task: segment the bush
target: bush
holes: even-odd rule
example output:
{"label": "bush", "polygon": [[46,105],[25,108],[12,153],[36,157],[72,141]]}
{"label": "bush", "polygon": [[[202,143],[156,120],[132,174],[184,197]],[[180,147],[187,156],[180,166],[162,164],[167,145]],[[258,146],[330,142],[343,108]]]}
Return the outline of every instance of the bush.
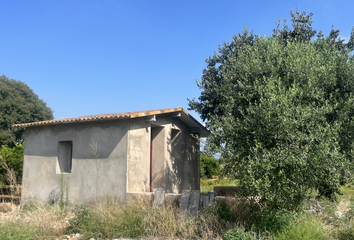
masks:
{"label": "bush", "polygon": [[258,239],[256,236],[256,234],[252,232],[247,232],[243,229],[239,228],[235,228],[224,232],[223,239],[226,240],[254,240]]}
{"label": "bush", "polygon": [[217,204],[217,212],[220,218],[220,219],[228,221],[235,221],[235,217],[232,211],[232,210],[229,205],[225,202],[221,202]]}
{"label": "bush", "polygon": [[130,206],[117,205],[111,204],[113,205],[105,205],[98,209],[92,212],[92,215],[88,214],[84,207],[80,207],[75,210],[77,215],[71,223],[78,224],[73,228],[79,228],[81,233],[87,236],[95,238],[110,238],[129,237],[134,238],[138,237],[143,236],[145,232],[143,224],[143,220],[146,216],[146,213],[143,208],[139,205],[135,204]]}
{"label": "bush", "polygon": [[153,207],[150,202],[139,199],[135,199],[127,204],[123,203],[101,205],[96,209],[91,212],[91,216],[79,224],[79,232],[88,238],[103,239],[126,238],[166,238],[205,239],[216,239],[221,237],[223,231],[234,228],[237,224],[221,219],[218,214],[217,208],[212,206],[205,211],[201,212],[198,216],[189,218],[185,221],[178,220],[178,211],[172,203],[167,203],[162,207]]}
{"label": "bush", "polygon": [[190,109],[198,112],[211,133],[205,144],[206,151],[218,152],[225,161],[224,173],[240,181],[240,187],[252,190],[253,196],[259,196],[262,203],[274,209],[298,210],[307,199],[312,189],[321,195],[334,201],[340,191],[340,187],[353,177],[354,129],[353,113],[354,105],[353,97],[354,87],[354,28],[350,40],[347,45],[339,38],[339,31],[332,30],[327,38],[319,33],[315,41],[316,31],[312,29],[312,14],[291,12],[293,28],[279,24],[270,37],[260,35],[256,36],[246,30],[235,36],[232,41],[219,47],[219,52],[207,60],[207,68],[203,70],[203,77],[197,83],[202,92],[198,99],[189,101]]}
{"label": "bush", "polygon": [[296,212],[288,211],[284,210],[278,211],[270,211],[267,209],[260,211],[258,207],[251,205],[251,216],[252,214],[251,220],[249,223],[249,229],[254,229],[261,233],[270,235],[275,234],[284,230],[295,221],[298,215]]}
{"label": "bush", "polygon": [[[23,166],[24,146],[24,144],[18,144],[11,148],[6,145],[2,145],[0,148],[0,154],[5,161],[9,168],[14,170],[17,174],[17,179],[16,179],[18,183],[21,183],[22,178]],[[3,176],[6,174],[6,169],[4,169],[0,164],[0,182],[4,184],[7,184]]]}
{"label": "bush", "polygon": [[86,225],[88,225],[91,219],[92,215],[87,206],[88,205],[81,204],[79,205],[75,205],[74,209],[72,211],[74,214],[76,216],[70,219],[69,220],[70,228],[69,228],[65,231],[68,233],[77,233],[82,228]]}
{"label": "bush", "polygon": [[311,215],[306,214],[302,216],[301,216],[298,220],[287,226],[286,229],[280,232],[274,236],[274,240],[296,240],[300,239],[305,240],[321,240],[332,239],[325,235],[323,228],[322,228],[320,220],[316,219],[315,217]]}
{"label": "bush", "polygon": [[202,155],[200,158],[200,175],[201,179],[203,177],[212,178],[212,176],[216,176],[220,174],[220,170],[219,161],[213,157],[212,156]]}
{"label": "bush", "polygon": [[36,228],[32,226],[24,226],[16,223],[8,222],[1,226],[0,227],[0,235],[2,240],[27,240],[32,239],[32,237],[36,230]]}

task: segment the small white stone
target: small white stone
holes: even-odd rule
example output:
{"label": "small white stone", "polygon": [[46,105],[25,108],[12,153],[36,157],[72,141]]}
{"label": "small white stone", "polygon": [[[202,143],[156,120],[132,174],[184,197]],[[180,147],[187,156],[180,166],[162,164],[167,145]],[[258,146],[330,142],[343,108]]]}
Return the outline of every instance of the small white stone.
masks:
{"label": "small white stone", "polygon": [[338,211],[336,212],[335,213],[336,217],[341,218],[343,217],[343,213],[339,211]]}

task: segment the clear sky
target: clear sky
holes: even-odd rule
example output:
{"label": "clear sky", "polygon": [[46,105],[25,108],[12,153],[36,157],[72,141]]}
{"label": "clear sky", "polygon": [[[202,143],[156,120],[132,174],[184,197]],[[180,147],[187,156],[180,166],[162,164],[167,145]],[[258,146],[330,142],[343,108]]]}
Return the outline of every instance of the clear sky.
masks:
{"label": "clear sky", "polygon": [[[348,38],[354,23],[354,0],[330,1],[326,0],[316,1],[307,0],[279,1],[175,1],[163,0],[159,1],[79,0],[45,0],[41,1],[31,0],[0,0],[0,73],[8,77],[25,82],[54,112],[54,119],[87,115],[178,107],[188,108],[187,98],[196,98],[201,94],[194,80],[201,77],[206,58],[214,54],[220,44],[230,41],[233,35],[241,32],[245,26],[256,34],[270,35],[275,27],[275,23],[280,18],[287,18],[290,26],[290,10],[314,12],[313,27],[317,30],[323,30],[327,36],[333,24],[335,29],[340,29],[342,38]],[[195,118],[200,119],[195,112],[190,112]]]}

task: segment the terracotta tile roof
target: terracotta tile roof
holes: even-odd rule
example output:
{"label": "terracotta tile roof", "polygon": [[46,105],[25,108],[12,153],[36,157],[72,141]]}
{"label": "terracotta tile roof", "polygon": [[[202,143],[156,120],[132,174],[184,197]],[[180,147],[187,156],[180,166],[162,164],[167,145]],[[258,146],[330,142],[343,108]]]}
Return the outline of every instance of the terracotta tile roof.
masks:
{"label": "terracotta tile roof", "polygon": [[[185,110],[180,107],[175,107],[177,108],[161,109],[155,110],[139,111],[119,113],[104,114],[84,116],[71,118],[58,119],[38,122],[26,123],[20,124],[16,124],[12,125],[12,128],[18,128],[38,126],[42,125],[65,124],[65,123],[82,122],[96,121],[105,120],[112,120],[116,119],[133,118],[156,115],[170,113],[179,112],[184,113],[184,119],[190,119],[194,122],[195,123],[191,125],[195,125],[200,128],[204,132],[208,130]],[[190,120],[189,121],[189,126],[191,122]]]}

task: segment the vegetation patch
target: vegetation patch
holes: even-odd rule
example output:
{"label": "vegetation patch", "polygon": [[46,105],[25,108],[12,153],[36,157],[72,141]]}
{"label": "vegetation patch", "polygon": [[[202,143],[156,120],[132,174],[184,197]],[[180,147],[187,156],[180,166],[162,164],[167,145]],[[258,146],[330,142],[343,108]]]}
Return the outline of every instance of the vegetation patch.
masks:
{"label": "vegetation patch", "polygon": [[27,240],[34,239],[32,238],[37,229],[35,227],[28,225],[24,225],[16,223],[8,222],[0,226],[0,235],[2,240]]}

